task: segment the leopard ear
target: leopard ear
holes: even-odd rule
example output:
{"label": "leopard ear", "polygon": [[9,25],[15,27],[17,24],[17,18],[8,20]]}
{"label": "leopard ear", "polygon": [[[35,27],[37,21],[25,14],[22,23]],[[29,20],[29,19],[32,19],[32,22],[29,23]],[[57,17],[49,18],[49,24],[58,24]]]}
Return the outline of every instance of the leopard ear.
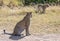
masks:
{"label": "leopard ear", "polygon": [[49,7],[49,5],[47,4],[44,5],[47,7]]}
{"label": "leopard ear", "polygon": [[32,12],[29,13],[32,14]]}

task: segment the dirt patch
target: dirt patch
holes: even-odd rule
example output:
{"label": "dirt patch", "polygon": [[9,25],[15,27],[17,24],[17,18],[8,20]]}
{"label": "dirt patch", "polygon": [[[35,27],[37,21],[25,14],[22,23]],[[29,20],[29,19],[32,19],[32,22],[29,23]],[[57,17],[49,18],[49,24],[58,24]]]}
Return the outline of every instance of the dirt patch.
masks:
{"label": "dirt patch", "polygon": [[60,34],[35,34],[28,36],[20,36],[22,37],[18,36],[12,36],[4,34],[0,32],[0,41],[60,41]]}

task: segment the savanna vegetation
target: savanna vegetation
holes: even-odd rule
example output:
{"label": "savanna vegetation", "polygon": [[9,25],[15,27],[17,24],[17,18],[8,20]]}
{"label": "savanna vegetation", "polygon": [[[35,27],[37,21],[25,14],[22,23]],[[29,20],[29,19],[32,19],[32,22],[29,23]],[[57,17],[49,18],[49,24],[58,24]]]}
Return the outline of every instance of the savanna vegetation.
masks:
{"label": "savanna vegetation", "polygon": [[[60,6],[59,5],[60,4],[60,0],[3,0],[3,2],[2,2],[2,6],[0,6],[0,30],[6,29],[8,32],[12,32],[17,22],[21,21],[24,17],[26,15],[25,12],[32,12],[32,18],[31,18],[31,26],[30,26],[30,32],[31,34],[38,33],[41,34],[42,33],[42,34],[50,34],[50,33],[60,33]],[[44,14],[35,13],[35,10],[37,10],[35,7],[37,6],[37,4],[45,4],[46,3],[46,4],[49,4],[49,7],[46,9],[46,13]],[[36,6],[31,6],[31,4]],[[53,6],[50,6],[50,5],[53,5]],[[11,5],[9,6],[9,4]],[[29,6],[27,6],[28,4]],[[14,8],[12,9],[12,7]],[[1,3],[1,1],[0,2]],[[11,4],[10,3],[11,2]],[[12,5],[13,4],[13,5]],[[25,5],[26,5],[26,6]],[[10,7],[11,6],[11,7]]]}

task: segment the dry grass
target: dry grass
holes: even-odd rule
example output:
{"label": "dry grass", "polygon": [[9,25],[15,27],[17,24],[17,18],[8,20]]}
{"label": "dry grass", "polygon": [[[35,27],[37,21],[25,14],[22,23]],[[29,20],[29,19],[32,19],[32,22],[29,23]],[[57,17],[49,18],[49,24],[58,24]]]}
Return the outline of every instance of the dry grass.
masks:
{"label": "dry grass", "polygon": [[8,8],[4,8],[0,9],[0,28],[1,30],[6,29],[7,29],[8,33],[9,32],[11,31],[12,33],[14,26],[15,28],[16,23],[23,19],[23,18],[25,15],[26,14],[23,15],[24,12],[29,11],[27,12],[32,11],[33,13],[33,18],[32,16],[31,20],[30,33],[33,33],[31,34],[36,33],[42,34],[40,33],[44,34],[55,33],[60,33],[60,8],[57,6],[53,6],[55,7],[50,7],[46,9],[46,14],[38,14],[34,13],[34,8],[32,7],[22,7],[19,9],[14,9],[12,10]]}
{"label": "dry grass", "polygon": [[[13,3],[13,4],[18,5],[18,1],[17,0],[3,0],[3,3],[6,5],[8,5],[10,1],[14,2]],[[22,4],[21,1],[20,4]]]}

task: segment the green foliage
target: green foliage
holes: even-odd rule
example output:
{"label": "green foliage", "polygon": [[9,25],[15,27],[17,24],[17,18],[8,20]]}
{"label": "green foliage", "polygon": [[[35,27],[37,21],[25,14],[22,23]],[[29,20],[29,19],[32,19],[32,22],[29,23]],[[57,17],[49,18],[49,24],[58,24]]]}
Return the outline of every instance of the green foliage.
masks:
{"label": "green foliage", "polygon": [[4,4],[7,4],[11,1],[15,4],[19,4],[20,5],[24,4],[25,5],[29,5],[31,3],[39,4],[40,3],[44,4],[45,3],[55,3],[59,2],[60,4],[60,0],[8,0],[4,0]]}
{"label": "green foliage", "polygon": [[60,1],[60,0],[24,0],[25,2],[25,4],[36,3],[34,4],[40,3],[44,3],[42,4],[47,3],[53,3],[54,2],[55,3],[59,1]]}

